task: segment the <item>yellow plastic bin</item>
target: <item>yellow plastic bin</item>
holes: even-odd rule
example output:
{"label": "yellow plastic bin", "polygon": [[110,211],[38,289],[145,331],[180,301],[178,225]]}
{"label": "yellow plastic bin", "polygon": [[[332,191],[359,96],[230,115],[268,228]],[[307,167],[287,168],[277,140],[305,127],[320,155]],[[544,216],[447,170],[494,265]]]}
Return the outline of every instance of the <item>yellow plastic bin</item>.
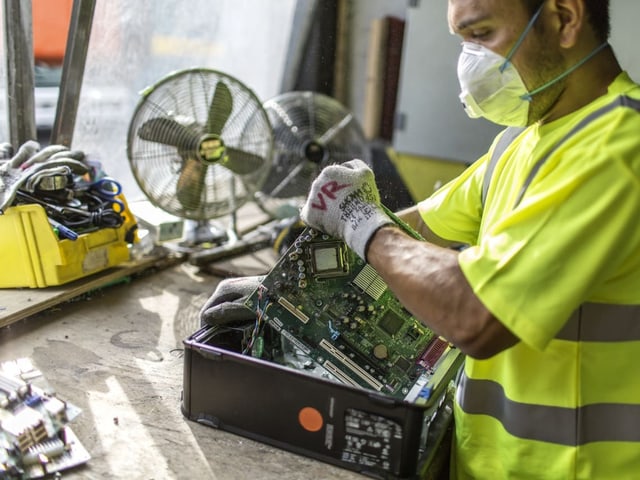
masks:
{"label": "yellow plastic bin", "polygon": [[36,288],[59,285],[90,275],[129,260],[129,250],[125,235],[132,227],[129,216],[120,228],[104,228],[93,232],[82,234],[75,240],[59,239],[53,230],[42,206],[35,204],[28,204],[8,208],[0,218],[0,288],[9,288],[26,287]]}

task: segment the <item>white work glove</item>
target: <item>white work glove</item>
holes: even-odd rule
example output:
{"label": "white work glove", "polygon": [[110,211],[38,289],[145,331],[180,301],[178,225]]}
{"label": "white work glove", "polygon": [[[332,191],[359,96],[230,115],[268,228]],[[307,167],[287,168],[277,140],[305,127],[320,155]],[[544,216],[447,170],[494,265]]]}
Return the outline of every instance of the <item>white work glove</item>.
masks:
{"label": "white work glove", "polygon": [[[64,171],[82,175],[88,172],[88,167],[83,161],[84,157],[78,155],[79,152],[72,152],[64,145],[50,145],[40,150],[40,143],[33,140],[27,140],[18,150],[12,158],[0,160],[0,213],[11,206],[18,191],[31,179],[28,191],[32,191],[42,177],[61,173],[60,167],[65,167]],[[5,158],[12,149],[9,144],[1,144],[0,150]]]}
{"label": "white work glove", "polygon": [[366,261],[366,250],[370,239],[379,228],[394,223],[382,209],[380,199],[373,172],[362,160],[355,159],[342,164],[325,167],[311,185],[310,193],[301,211],[301,218],[304,223],[334,237],[342,239],[358,255]]}
{"label": "white work glove", "polygon": [[238,321],[253,321],[256,317],[256,313],[246,306],[244,304],[250,295],[256,290],[263,280],[264,276],[248,276],[242,277],[224,279],[217,286],[213,293],[200,310],[200,325],[217,325],[230,323]]}

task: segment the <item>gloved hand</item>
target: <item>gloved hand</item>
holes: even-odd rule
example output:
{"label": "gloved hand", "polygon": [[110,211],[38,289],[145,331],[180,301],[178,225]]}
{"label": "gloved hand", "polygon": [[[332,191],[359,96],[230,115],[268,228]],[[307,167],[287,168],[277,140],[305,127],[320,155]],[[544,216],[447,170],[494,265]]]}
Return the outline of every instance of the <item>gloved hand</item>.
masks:
{"label": "gloved hand", "polygon": [[395,222],[381,209],[379,192],[376,186],[373,171],[361,160],[355,159],[340,165],[332,165],[324,168],[312,184],[309,195],[301,211],[301,219],[308,225],[332,236],[343,239],[350,248],[362,258],[366,260],[366,249],[373,234],[381,227]]}
{"label": "gloved hand", "polygon": [[[88,172],[88,166],[82,161],[77,159],[78,157],[74,152],[70,152],[68,148],[62,145],[50,145],[41,150],[38,142],[30,140],[22,145],[11,159],[0,160],[0,213],[11,206],[17,193],[33,176],[38,174],[29,185],[31,190],[37,185],[37,181],[48,174],[60,174],[60,167],[65,167],[65,172],[72,172],[81,176]],[[12,149],[4,144],[0,148],[3,156]]]}
{"label": "gloved hand", "polygon": [[256,313],[244,305],[248,297],[256,290],[263,280],[264,276],[247,276],[243,277],[223,279],[217,286],[213,293],[200,310],[200,325],[217,325],[230,323],[238,321],[253,321],[256,317]]}

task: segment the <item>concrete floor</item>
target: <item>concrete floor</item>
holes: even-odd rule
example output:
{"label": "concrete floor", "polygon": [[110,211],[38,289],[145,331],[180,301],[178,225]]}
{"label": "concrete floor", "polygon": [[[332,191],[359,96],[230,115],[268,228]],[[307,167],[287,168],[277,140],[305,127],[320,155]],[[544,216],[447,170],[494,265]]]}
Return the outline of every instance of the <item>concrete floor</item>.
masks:
{"label": "concrete floor", "polygon": [[[146,272],[129,281],[97,290],[0,329],[0,362],[29,357],[59,396],[83,410],[70,426],[93,458],[83,466],[63,472],[63,479],[147,479],[217,479],[222,480],[253,479],[325,479],[342,480],[365,478],[358,474],[186,420],[179,409],[183,375],[183,351],[182,340],[197,329],[199,308],[212,292],[220,277],[205,273],[188,264],[183,263],[151,273]],[[263,260],[257,260],[245,273],[256,273],[269,267]]]}

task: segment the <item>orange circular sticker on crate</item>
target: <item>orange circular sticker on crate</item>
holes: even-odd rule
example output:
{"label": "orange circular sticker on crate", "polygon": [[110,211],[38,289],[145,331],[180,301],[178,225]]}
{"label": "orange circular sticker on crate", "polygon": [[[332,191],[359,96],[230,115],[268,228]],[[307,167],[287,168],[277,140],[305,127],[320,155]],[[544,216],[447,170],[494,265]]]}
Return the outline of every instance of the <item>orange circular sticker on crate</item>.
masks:
{"label": "orange circular sticker on crate", "polygon": [[306,430],[310,432],[317,432],[322,428],[323,424],[323,418],[321,413],[316,409],[312,407],[304,407],[299,411],[298,418],[300,425]]}

